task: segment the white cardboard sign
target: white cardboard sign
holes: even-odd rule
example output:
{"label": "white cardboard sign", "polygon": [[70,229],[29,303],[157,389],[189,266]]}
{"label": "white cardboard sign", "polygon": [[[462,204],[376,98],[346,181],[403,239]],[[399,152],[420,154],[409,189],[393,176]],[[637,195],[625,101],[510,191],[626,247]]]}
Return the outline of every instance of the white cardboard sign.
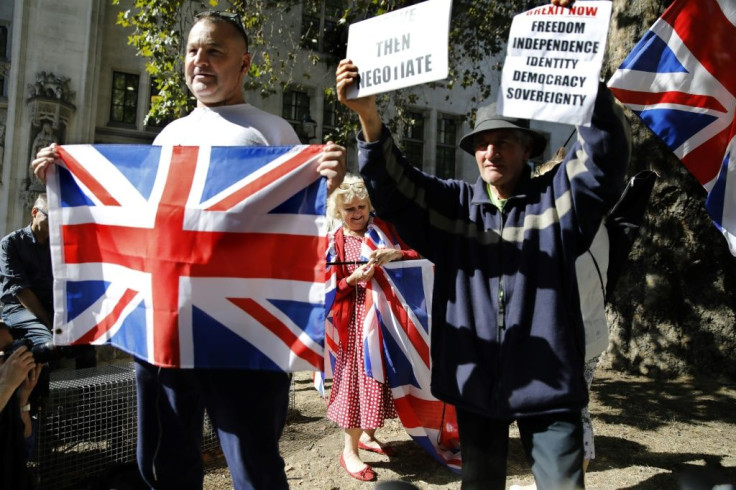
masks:
{"label": "white cardboard sign", "polygon": [[347,98],[351,99],[384,92],[446,78],[448,73],[448,50],[449,26],[452,0],[430,0],[349,25],[347,56],[358,67],[360,74],[359,84],[353,84]]}
{"label": "white cardboard sign", "polygon": [[556,122],[586,126],[590,125],[606,43],[612,7],[611,1],[577,1],[569,8],[548,5],[535,8],[515,16],[511,28],[498,99],[498,111],[505,116]]}

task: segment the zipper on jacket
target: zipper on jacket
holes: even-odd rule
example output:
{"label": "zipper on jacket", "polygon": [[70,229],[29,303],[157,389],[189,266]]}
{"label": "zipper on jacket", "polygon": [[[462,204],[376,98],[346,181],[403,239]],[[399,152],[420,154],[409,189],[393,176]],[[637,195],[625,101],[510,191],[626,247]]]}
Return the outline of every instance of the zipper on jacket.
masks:
{"label": "zipper on jacket", "polygon": [[505,330],[505,305],[503,280],[504,276],[503,269],[503,233],[505,225],[506,214],[501,208],[500,212],[501,218],[501,226],[499,232],[499,250],[498,257],[499,261],[498,264],[499,268],[498,297],[498,316],[497,321],[499,345],[502,340],[502,331]]}
{"label": "zipper on jacket", "polygon": [[498,305],[498,316],[497,323],[499,331],[505,330],[505,314],[504,291],[502,282],[503,276],[499,279]]}
{"label": "zipper on jacket", "polygon": [[503,351],[502,346],[505,333],[505,307],[504,288],[503,281],[504,277],[503,268],[503,231],[505,226],[506,214],[500,209],[501,225],[499,231],[499,242],[498,265],[499,276],[498,281],[498,293],[497,298],[498,302],[497,319],[497,343],[498,347],[497,364],[497,373],[498,377],[495,388],[492,395],[492,412],[497,413],[500,411],[502,394],[504,393],[501,373],[503,370]]}

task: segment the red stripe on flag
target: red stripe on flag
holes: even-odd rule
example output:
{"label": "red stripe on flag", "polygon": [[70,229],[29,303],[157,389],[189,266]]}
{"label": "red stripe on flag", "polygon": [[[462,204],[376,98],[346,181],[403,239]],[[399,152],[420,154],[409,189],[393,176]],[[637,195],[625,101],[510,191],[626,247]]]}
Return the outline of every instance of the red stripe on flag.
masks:
{"label": "red stripe on flag", "polygon": [[[153,313],[153,363],[160,366],[179,366],[181,359],[178,324],[179,314],[179,280],[182,270],[182,265],[172,260],[172,252],[182,253],[179,231],[183,229],[186,204],[195,174],[199,147],[188,147],[174,146],[172,150],[171,164],[168,172],[166,184],[156,214],[153,235],[147,245],[151,277]],[[190,251],[196,249],[191,246]]]}
{"label": "red stripe on flag", "polygon": [[250,298],[229,298],[227,299],[240,308],[273,333],[295,354],[306,361],[316,369],[322,370],[323,356],[317,353],[304,344],[301,340],[278,319],[256,301]]}
{"label": "red stripe on flag", "polygon": [[677,1],[663,14],[662,19],[673,27],[691,52],[710,73],[733,94],[736,95],[736,71],[734,67],[736,59],[733,48],[733,43],[736,38],[736,27],[724,14],[720,6],[716,0]]}
{"label": "red stripe on flag", "polygon": [[418,427],[425,427],[440,430],[442,425],[442,419],[444,407],[444,402],[437,400],[427,400],[409,394],[394,399],[396,410],[398,414],[404,414],[401,418],[402,424],[405,428],[410,429]]}
{"label": "red stripe on flag", "polygon": [[206,209],[209,211],[225,211],[240,203],[273,182],[289,173],[311,159],[322,151],[323,145],[315,145],[305,147],[286,162],[277,166],[246,185],[241,189],[236,191],[217,203]]}
{"label": "red stripe on flag", "polygon": [[[324,276],[325,258],[322,251],[326,248],[326,237],[282,234],[235,233],[219,234],[198,233],[197,247],[204,247],[212,249],[212,256],[233,257],[229,262],[223,260],[192,264],[189,273],[194,276],[208,276],[286,279],[314,282],[322,282]],[[247,246],[248,256],[244,256],[243,251]],[[191,253],[196,253],[194,248]]]}
{"label": "red stripe on flag", "polygon": [[[315,282],[321,282],[324,276],[325,258],[321,252],[326,246],[326,237],[301,235],[204,232],[182,230],[171,236],[151,230],[90,223],[64,226],[62,231],[65,259],[68,264],[104,262],[121,265],[134,270],[147,271],[155,270],[162,263],[177,263],[181,274],[190,276],[259,278],[264,277]],[[172,239],[170,243],[153,251],[154,243]],[[216,260],[212,257],[233,257],[232,261]],[[249,251],[248,255],[241,257],[246,246]]]}
{"label": "red stripe on flag", "polygon": [[721,168],[724,152],[734,130],[734,122],[733,124],[683,156],[682,161],[685,166],[696,178],[701,185],[705,185],[709,182],[717,177]]}
{"label": "red stripe on flag", "polygon": [[77,179],[81,181],[84,186],[88,188],[93,195],[104,205],[109,206],[120,206],[120,203],[110,195],[104,187],[74,158],[65,150],[63,146],[58,146],[57,150],[66,167],[74,174]]}
{"label": "red stripe on flag", "polygon": [[678,91],[658,92],[647,92],[627,90],[614,87],[610,87],[611,92],[620,100],[625,100],[627,105],[637,105],[648,106],[665,103],[681,105],[687,107],[698,107],[723,112],[728,110],[715,98],[710,96],[698,95]]}
{"label": "red stripe on flag", "polygon": [[91,329],[78,339],[71,344],[74,345],[80,345],[91,344],[106,334],[118,320],[122,312],[132,301],[138,293],[131,289],[126,289],[120,299],[114,307],[112,311]]}
{"label": "red stripe on flag", "polygon": [[65,264],[101,263],[105,262],[120,265],[135,270],[145,270],[149,240],[153,238],[152,231],[138,228],[118,227],[93,223],[62,226],[62,242]]}

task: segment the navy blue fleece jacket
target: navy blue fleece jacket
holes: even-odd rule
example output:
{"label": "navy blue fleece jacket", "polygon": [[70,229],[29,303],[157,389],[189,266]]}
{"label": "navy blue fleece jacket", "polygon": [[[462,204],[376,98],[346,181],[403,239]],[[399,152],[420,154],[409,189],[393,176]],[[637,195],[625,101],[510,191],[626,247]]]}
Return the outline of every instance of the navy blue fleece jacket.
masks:
{"label": "navy blue fleece jacket", "polygon": [[473,186],[463,181],[438,179],[413,167],[399,151],[385,126],[380,141],[366,142],[358,135],[359,165],[378,216],[394,224],[406,243],[436,265],[432,315],[432,389],[434,396],[467,410],[498,419],[581,410],[588,398],[583,376],[584,356],[584,336],[575,275],[575,258],[588,248],[604,215],[621,193],[630,148],[629,129],[621,110],[614,104],[608,88],[600,84],[591,127],[578,127],[578,138],[565,161],[554,170],[534,179],[527,170],[501,212],[490,202],[484,182],[479,178]]}

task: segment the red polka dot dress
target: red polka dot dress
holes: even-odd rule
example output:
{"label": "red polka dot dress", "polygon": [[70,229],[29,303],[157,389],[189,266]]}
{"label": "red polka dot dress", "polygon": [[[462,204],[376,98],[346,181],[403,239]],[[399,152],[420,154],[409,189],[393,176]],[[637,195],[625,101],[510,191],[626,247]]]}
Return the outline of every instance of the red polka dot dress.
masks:
{"label": "red polka dot dress", "polygon": [[[348,329],[347,346],[341,345],[337,356],[327,413],[328,418],[342,428],[374,429],[384,426],[384,420],[397,417],[389,386],[376,381],[365,374],[364,365],[364,352],[362,346],[363,325],[365,316],[365,305],[366,293],[365,284],[359,283],[356,289],[355,310],[352,315]],[[345,261],[360,261],[361,238],[345,234]],[[348,270],[351,274],[357,266],[349,264]]]}

